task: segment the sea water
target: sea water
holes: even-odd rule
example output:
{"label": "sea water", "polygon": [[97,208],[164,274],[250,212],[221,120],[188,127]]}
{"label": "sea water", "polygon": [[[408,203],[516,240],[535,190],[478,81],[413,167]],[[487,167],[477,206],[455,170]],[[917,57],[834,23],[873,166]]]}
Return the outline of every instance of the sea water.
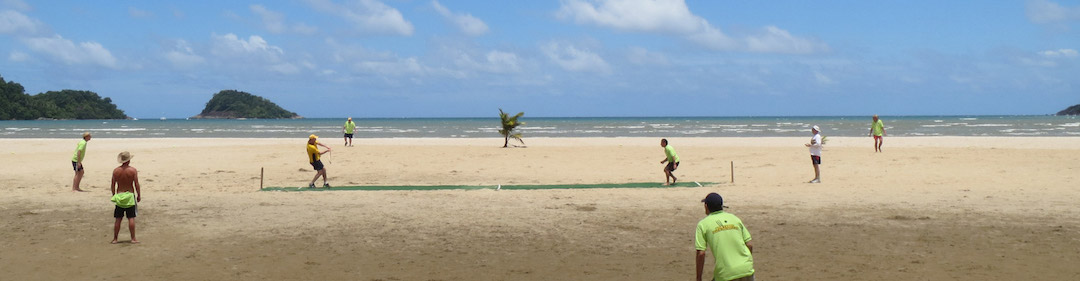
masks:
{"label": "sea water", "polygon": [[[833,117],[575,117],[561,118],[541,117],[520,119],[527,123],[517,128],[526,137],[778,137],[807,136],[810,126],[819,125],[826,136],[866,136],[872,120],[869,116],[837,116]],[[92,132],[96,138],[302,138],[312,134],[337,137],[341,135],[345,118],[308,118],[304,119],[190,120],[183,119],[121,120],[60,120],[0,121],[0,138],[78,138],[82,132]],[[882,116],[888,136],[1080,136],[1080,118],[1073,116]],[[500,137],[498,133],[500,121],[496,118],[355,118],[357,138],[477,138]]]}

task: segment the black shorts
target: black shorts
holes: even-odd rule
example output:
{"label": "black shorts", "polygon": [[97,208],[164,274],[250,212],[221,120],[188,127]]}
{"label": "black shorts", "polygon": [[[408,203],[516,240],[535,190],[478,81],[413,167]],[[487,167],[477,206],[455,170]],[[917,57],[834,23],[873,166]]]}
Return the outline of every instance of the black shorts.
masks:
{"label": "black shorts", "polygon": [[675,171],[677,168],[679,164],[679,162],[668,162],[668,163],[665,169],[668,171]]}
{"label": "black shorts", "polygon": [[122,208],[118,206],[115,206],[114,213],[114,218],[122,218],[126,215],[127,218],[134,218],[136,217],[137,209],[137,205],[127,208]]}
{"label": "black shorts", "polygon": [[812,163],[815,164],[820,165],[821,163],[821,158],[822,157],[818,156],[811,155]]}
{"label": "black shorts", "polygon": [[324,169],[324,166],[320,159],[315,161],[316,162],[310,163],[313,167],[315,171],[320,171]]}
{"label": "black shorts", "polygon": [[72,161],[73,170],[75,171],[79,171],[83,170],[83,166],[78,163],[74,161]]}
{"label": "black shorts", "polygon": [[353,138],[353,134],[349,133],[343,135],[345,136],[343,137],[348,138]]}

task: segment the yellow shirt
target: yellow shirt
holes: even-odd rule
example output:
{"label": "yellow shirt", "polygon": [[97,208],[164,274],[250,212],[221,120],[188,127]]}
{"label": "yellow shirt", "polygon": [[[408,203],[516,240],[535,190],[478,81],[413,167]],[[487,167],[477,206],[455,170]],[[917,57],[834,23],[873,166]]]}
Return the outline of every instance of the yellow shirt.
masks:
{"label": "yellow shirt", "polygon": [[84,139],[77,144],[77,147],[72,158],[72,162],[81,162],[82,159],[85,153],[87,143],[88,142]]}
{"label": "yellow shirt", "polygon": [[316,161],[320,160],[320,156],[319,151],[316,145],[317,143],[316,141],[316,144],[308,144],[307,147],[307,152],[309,159],[309,163],[313,163]]}

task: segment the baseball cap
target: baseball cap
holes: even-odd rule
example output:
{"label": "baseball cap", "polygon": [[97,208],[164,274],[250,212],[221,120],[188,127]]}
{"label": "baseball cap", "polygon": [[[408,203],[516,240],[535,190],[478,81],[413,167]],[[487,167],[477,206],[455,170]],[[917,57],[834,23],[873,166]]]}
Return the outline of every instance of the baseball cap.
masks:
{"label": "baseball cap", "polygon": [[352,118],[350,117],[349,116],[347,120],[349,121],[352,121]]}
{"label": "baseball cap", "polygon": [[318,137],[317,135],[313,134],[312,133],[309,137],[309,139],[317,139]]}
{"label": "baseball cap", "polygon": [[715,193],[710,193],[700,202],[704,202],[710,210],[722,210],[723,206],[723,200],[722,196],[714,192]]}
{"label": "baseball cap", "polygon": [[82,134],[82,138],[83,136],[84,138],[91,135],[91,133],[89,132],[85,132]]}

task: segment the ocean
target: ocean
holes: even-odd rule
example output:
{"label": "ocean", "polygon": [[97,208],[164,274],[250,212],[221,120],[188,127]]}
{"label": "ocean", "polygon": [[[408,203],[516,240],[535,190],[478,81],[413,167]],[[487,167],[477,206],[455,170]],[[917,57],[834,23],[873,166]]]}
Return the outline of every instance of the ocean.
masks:
{"label": "ocean", "polygon": [[[807,136],[812,125],[820,125],[825,136],[866,136],[871,122],[870,116],[836,116],[832,117],[613,117],[521,118],[526,124],[518,128],[525,137],[778,137]],[[92,132],[96,138],[303,138],[311,134],[329,137],[340,137],[345,118],[310,118],[304,119],[190,120],[183,119],[119,120],[58,120],[0,121],[0,138],[77,138],[85,131]],[[882,116],[888,136],[1080,136],[1080,119],[1076,116]],[[498,133],[498,118],[356,118],[356,138],[478,138],[501,137]]]}

